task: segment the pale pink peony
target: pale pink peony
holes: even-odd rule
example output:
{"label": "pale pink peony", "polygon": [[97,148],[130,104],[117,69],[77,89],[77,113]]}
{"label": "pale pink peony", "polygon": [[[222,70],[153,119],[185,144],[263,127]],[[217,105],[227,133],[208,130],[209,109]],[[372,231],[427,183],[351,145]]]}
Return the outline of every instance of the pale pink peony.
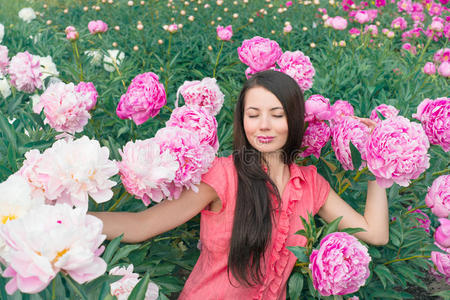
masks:
{"label": "pale pink peony", "polygon": [[87,97],[85,99],[87,100],[86,105],[86,110],[90,110],[95,107],[96,103],[97,103],[98,93],[93,83],[91,82],[80,82],[79,84],[75,86],[75,90],[78,94],[79,93]]}
{"label": "pale pink peony", "polygon": [[151,201],[159,202],[165,197],[171,196],[167,186],[170,182],[174,180],[176,172],[179,166],[174,155],[167,150],[162,153],[159,146],[154,139],[148,139],[146,140],[137,140],[134,142],[129,142],[124,146],[123,150],[118,150],[122,157],[122,161],[118,163],[119,170],[122,182],[127,191],[131,194],[142,200],[145,205],[149,205]]}
{"label": "pale pink peony", "polygon": [[378,27],[376,25],[370,24],[372,25],[366,25],[364,31],[365,34],[368,33],[372,36],[378,36]]}
{"label": "pale pink peony", "polygon": [[416,55],[417,54],[417,50],[415,46],[414,46],[409,43],[405,43],[402,45],[402,49],[407,51],[413,55]]}
{"label": "pale pink peony", "polygon": [[9,64],[8,52],[8,48],[6,46],[2,45],[0,45],[0,78],[2,74],[6,74],[7,72],[7,68]]}
{"label": "pale pink peony", "polygon": [[210,114],[214,115],[218,114],[222,107],[224,100],[224,96],[216,82],[215,78],[206,77],[199,81],[185,81],[182,86],[179,87],[176,98],[175,106],[178,107],[178,101],[180,93],[183,97],[186,106],[197,106],[204,107]]}
{"label": "pale pink peony", "polygon": [[314,94],[309,97],[305,102],[305,122],[316,120],[329,120],[333,117],[330,104],[329,99],[319,94]]}
{"label": "pale pink peony", "polygon": [[187,129],[193,132],[199,136],[200,143],[212,146],[216,152],[219,145],[217,134],[217,122],[214,116],[210,115],[206,109],[202,107],[193,107],[185,105],[174,109],[169,120],[165,123],[167,127],[178,127]]}
{"label": "pale pink peony", "polygon": [[66,84],[62,82],[56,82],[49,86],[40,97],[38,102],[33,105],[33,111],[38,114],[43,108],[46,119],[45,117],[44,123],[49,124],[54,129],[59,132],[66,132],[72,134],[78,132],[82,132],[84,127],[87,123],[91,116],[88,111],[86,106],[90,101],[89,96],[76,92],[75,87],[73,83]]}
{"label": "pale pink peony", "polygon": [[447,218],[450,213],[450,175],[441,175],[434,180],[431,186],[428,190],[428,192],[425,198],[425,202],[427,206],[431,208],[431,210],[437,217],[442,218]]}
{"label": "pale pink peony", "polygon": [[431,144],[440,145],[447,153],[450,149],[450,98],[446,97],[444,97],[433,100],[427,98],[422,101],[417,108],[417,113],[412,116],[421,122]]}
{"label": "pale pink peony", "polygon": [[370,119],[378,123],[379,122],[381,121],[379,117],[378,118],[377,110],[385,119],[397,116],[399,112],[400,111],[393,106],[384,104],[382,104],[373,109],[370,115]]}
{"label": "pale pink peony", "polygon": [[177,24],[174,23],[167,26],[167,31],[168,31],[173,34],[174,33],[176,33],[178,31],[179,27]]}
{"label": "pale pink peony", "polygon": [[304,91],[309,90],[313,85],[313,79],[315,74],[315,70],[311,62],[309,57],[305,55],[300,51],[291,52],[286,50],[279,58],[277,62],[280,68],[279,71],[283,72],[291,77],[297,82],[303,92]]}
{"label": "pale pink peony", "polygon": [[[114,267],[109,271],[109,275],[124,275],[121,279],[110,284],[111,295],[115,296],[119,300],[127,300],[136,284],[140,281],[138,273],[133,273],[134,266],[131,263],[127,268],[123,267]],[[149,282],[145,295],[145,300],[154,300],[158,299],[159,293],[159,287],[155,284],[153,282]]]}
{"label": "pale pink peony", "polygon": [[304,134],[301,147],[307,147],[301,154],[302,157],[306,157],[310,155],[313,155],[318,158],[320,157],[321,150],[326,144],[330,138],[331,132],[330,127],[326,123],[322,121],[315,120],[308,123],[308,126]]}
{"label": "pale pink peony", "polygon": [[26,51],[18,54],[11,59],[9,66],[8,71],[10,75],[11,83],[17,90],[29,93],[33,93],[37,89],[42,89],[42,82],[41,77],[42,75],[39,60]]}
{"label": "pale pink peony", "polygon": [[312,274],[314,288],[323,296],[338,295],[343,295],[356,292],[363,285],[370,274],[369,265],[371,258],[366,247],[361,244],[354,236],[344,232],[335,232],[328,235],[321,240],[319,249],[311,252],[309,268]]}
{"label": "pale pink peony", "polygon": [[155,74],[151,72],[148,72],[137,75],[132,81],[128,88],[126,94],[122,95],[117,107],[116,112],[119,118],[124,119],[130,118],[138,125],[142,124],[152,117],[152,118],[158,114],[160,110],[166,103],[166,93],[163,84],[159,82],[159,77]]}
{"label": "pale pink peony", "polygon": [[398,17],[392,21],[391,26],[394,29],[399,29],[403,31],[404,30],[407,28],[407,21],[402,17]]}
{"label": "pale pink peony", "polygon": [[345,116],[353,116],[354,114],[354,109],[352,105],[348,102],[343,100],[337,100],[331,107],[331,113],[332,115],[335,120]]}
{"label": "pale pink peony", "polygon": [[450,76],[450,62],[442,62],[438,68],[438,74],[444,77],[449,78]]}
{"label": "pale pink peony", "polygon": [[94,21],[95,20],[88,22],[88,28],[90,33],[93,34],[103,33],[107,31],[108,29],[108,25],[104,22],[102,20],[98,20]]}
{"label": "pale pink peony", "polygon": [[434,63],[430,62],[426,62],[423,69],[423,72],[428,75],[434,75],[436,72],[436,65],[435,67]]}
{"label": "pale pink peony", "polygon": [[433,61],[437,64],[439,64],[443,62],[449,62],[450,60],[450,48],[443,48],[441,49],[440,49],[435,53],[433,57]]}
{"label": "pale pink peony", "polygon": [[445,277],[447,284],[450,284],[450,250],[442,248],[439,244],[435,243],[435,244],[440,248],[447,253],[443,253],[438,251],[432,251],[431,254],[431,259],[435,266],[438,272],[438,275],[441,274]]}
{"label": "pale pink peony", "polygon": [[79,34],[77,30],[72,26],[67,26],[65,30],[66,35],[66,39],[70,41],[75,41],[79,38]]}
{"label": "pale pink peony", "polygon": [[169,186],[170,196],[169,198],[178,198],[184,187],[189,188],[195,191],[198,191],[197,185],[201,182],[201,177],[209,168],[215,157],[215,151],[210,145],[202,145],[197,134],[187,129],[176,127],[166,127],[159,130],[158,131],[155,136],[155,141],[159,144],[161,151],[169,151],[172,155],[176,157],[176,161],[180,164],[173,181]]}
{"label": "pale pink peony", "polygon": [[8,222],[0,227],[0,234],[10,249],[7,260],[8,266],[2,276],[12,278],[5,286],[6,291],[11,295],[18,289],[24,293],[37,293],[43,290],[58,273],[62,271],[70,276],[77,282],[81,284],[101,276],[106,270],[107,265],[99,256],[104,249],[100,247],[106,236],[101,234],[103,225],[101,220],[91,215],[86,215],[85,210],[77,208],[73,209],[67,205],[41,205],[31,211],[25,216],[12,222]]}
{"label": "pale pink peony", "polygon": [[439,221],[441,225],[436,229],[434,237],[437,244],[444,248],[450,248],[450,221],[446,218],[439,218]]}
{"label": "pale pink peony", "polygon": [[242,44],[238,49],[238,55],[240,60],[245,64],[251,68],[254,72],[258,72],[262,71],[267,70],[273,67],[282,54],[282,51],[280,47],[277,42],[266,38],[256,36],[249,40],[244,40]]}
{"label": "pale pink peony", "polygon": [[47,174],[40,172],[40,164],[44,158],[44,154],[41,154],[37,149],[33,149],[25,153],[25,159],[22,166],[19,170],[18,173],[28,181],[32,196],[35,199],[45,199],[45,192],[48,180],[51,177]]}
{"label": "pale pink peony", "polygon": [[354,17],[355,19],[358,23],[362,24],[366,23],[370,21],[369,13],[367,11],[363,10],[358,10],[355,15]]}
{"label": "pale pink peony", "polygon": [[348,24],[346,19],[340,16],[336,16],[336,17],[331,18],[330,24],[333,29],[338,30],[343,30],[347,28],[347,24]]}
{"label": "pale pink peony", "polygon": [[408,186],[411,179],[417,179],[429,166],[429,155],[427,152],[429,148],[429,142],[425,133],[420,124],[414,123],[405,118],[400,116],[396,116],[384,120],[378,123],[370,136],[366,145],[367,163],[369,170],[374,174],[379,185],[386,188],[390,187],[394,182],[402,186]]}
{"label": "pale pink peony", "polygon": [[[358,120],[351,117],[343,117],[335,123],[331,130],[332,139],[331,144],[337,158],[345,170],[353,170],[354,168],[352,161],[350,146],[350,141],[358,150],[361,154],[361,158],[364,162],[366,159],[366,147],[367,140],[370,134],[370,129]],[[364,167],[365,163],[360,166]]]}
{"label": "pale pink peony", "polygon": [[219,25],[216,30],[218,38],[221,40],[225,41],[229,41],[231,38],[233,34],[232,27],[232,25],[229,25],[225,27]]}

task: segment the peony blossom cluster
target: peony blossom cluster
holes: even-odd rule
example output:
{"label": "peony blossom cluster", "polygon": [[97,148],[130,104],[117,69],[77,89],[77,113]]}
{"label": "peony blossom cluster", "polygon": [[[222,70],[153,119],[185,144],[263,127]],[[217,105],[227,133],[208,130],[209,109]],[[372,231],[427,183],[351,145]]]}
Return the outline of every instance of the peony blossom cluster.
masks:
{"label": "peony blossom cluster", "polygon": [[353,116],[354,114],[354,109],[352,105],[348,102],[343,100],[337,100],[331,107],[331,114],[335,120],[345,116]]}
{"label": "peony blossom cluster", "polygon": [[443,97],[432,100],[427,98],[422,101],[417,108],[417,113],[412,116],[421,122],[427,136],[431,144],[440,145],[447,153],[450,149],[450,98],[446,97]]}
{"label": "peony blossom cluster", "polygon": [[89,110],[93,109],[97,103],[98,93],[93,83],[91,82],[80,82],[75,87],[75,92],[81,94],[85,97],[86,105],[86,109]]}
{"label": "peony blossom cluster", "polygon": [[152,72],[148,72],[137,75],[132,81],[127,90],[126,94],[122,95],[117,107],[116,112],[119,118],[124,119],[130,118],[138,125],[142,124],[152,117],[152,118],[158,114],[160,110],[166,103],[166,93],[163,84],[159,82],[159,77]]}
{"label": "peony blossom cluster", "polygon": [[59,204],[54,206],[48,205],[41,205],[31,210],[23,217],[6,223],[0,227],[0,236],[8,247],[8,254],[4,257],[7,267],[2,276],[12,278],[5,286],[7,293],[11,295],[17,290],[26,293],[37,293],[45,289],[60,270],[69,275],[77,282],[81,284],[101,276],[106,270],[107,265],[99,256],[103,251],[104,247],[100,247],[106,236],[101,234],[103,225],[100,219],[90,215],[86,215],[85,210],[80,208],[73,208],[65,204]]}
{"label": "peony blossom cluster", "polygon": [[326,144],[330,138],[331,134],[330,128],[324,121],[314,120],[315,121],[308,122],[308,126],[305,131],[303,138],[301,147],[307,147],[301,154],[302,157],[306,157],[313,154],[316,158],[320,157],[321,150]]}
{"label": "peony blossom cluster", "polygon": [[101,20],[93,20],[88,23],[88,29],[91,34],[95,34],[102,33],[106,32],[108,29],[108,25],[104,22]]}
{"label": "peony blossom cluster", "polygon": [[54,129],[59,132],[66,132],[72,134],[78,132],[82,132],[84,127],[87,123],[91,116],[87,110],[92,107],[92,93],[78,92],[76,90],[83,90],[82,84],[79,88],[72,83],[66,84],[62,82],[58,82],[50,85],[44,92],[33,106],[33,111],[36,113],[40,113],[43,109],[45,117],[44,123],[48,124]]}
{"label": "peony blossom cluster", "polygon": [[428,192],[425,198],[425,202],[427,206],[431,208],[431,210],[437,217],[442,218],[447,218],[450,214],[450,175],[441,175],[434,180],[431,186],[428,190]]}
{"label": "peony blossom cluster", "polygon": [[400,111],[393,106],[384,104],[382,104],[373,109],[370,115],[370,119],[378,123],[379,122],[381,121],[379,117],[378,116],[377,112],[381,114],[385,119],[397,116],[399,112]]}
{"label": "peony blossom cluster", "polygon": [[289,52],[291,51],[287,51],[282,54],[277,62],[280,68],[280,71],[288,75],[294,79],[298,84],[303,91],[309,90],[313,85],[313,78],[315,74],[315,70],[308,56],[304,55],[302,51]]}
{"label": "peony blossom cluster", "polygon": [[229,25],[225,27],[219,25],[216,30],[218,38],[223,41],[229,41],[231,38],[233,34],[232,27],[232,25]]}
{"label": "peony blossom cluster", "polygon": [[10,75],[11,84],[19,90],[28,93],[33,93],[37,89],[42,89],[42,82],[41,77],[42,75],[39,60],[26,51],[18,54],[11,59],[9,66],[8,71]]}
{"label": "peony blossom cluster", "polygon": [[429,148],[429,141],[424,131],[420,125],[400,116],[396,116],[384,120],[378,123],[370,136],[366,145],[366,151],[367,165],[370,171],[374,174],[379,185],[386,188],[390,187],[394,182],[402,186],[408,186],[411,179],[415,179],[429,167],[429,155],[427,152]]}
{"label": "peony blossom cluster", "polygon": [[[370,129],[364,124],[363,124],[358,120],[351,117],[343,117],[332,126],[331,131],[332,139],[331,144],[337,158],[345,170],[353,170],[354,168],[351,155],[350,142],[354,145],[361,154],[361,159],[366,161],[366,146],[367,140],[370,134]],[[363,163],[360,167],[365,167]]]}
{"label": "peony blossom cluster", "polygon": [[174,155],[167,150],[162,152],[159,146],[154,139],[148,139],[146,140],[138,140],[134,142],[129,142],[124,146],[123,150],[118,150],[122,157],[122,161],[118,163],[119,170],[122,182],[127,191],[131,194],[142,200],[145,205],[149,205],[151,200],[159,202],[165,197],[170,197],[170,192],[167,186],[175,179],[175,175],[179,165]]}
{"label": "peony blossom cluster", "polygon": [[309,122],[315,120],[329,120],[333,117],[330,103],[329,99],[319,94],[314,94],[309,97],[305,102],[305,119],[304,117],[305,122]]}
{"label": "peony blossom cluster", "polygon": [[354,236],[343,232],[335,232],[328,235],[322,239],[318,250],[313,250],[311,254],[309,268],[312,274],[314,288],[323,296],[338,295],[343,295],[356,292],[363,285],[370,274],[369,265],[371,258],[366,247],[361,244]]}
{"label": "peony blossom cluster", "polygon": [[96,203],[100,203],[110,200],[113,195],[111,189],[116,183],[108,178],[118,173],[118,168],[114,161],[109,160],[109,150],[105,147],[101,147],[98,141],[84,137],[72,141],[58,140],[49,148],[40,154],[38,150],[31,150],[25,154],[26,159],[19,173],[28,180],[35,198],[43,197],[47,203],[51,204],[58,203],[66,203],[70,205],[87,209],[89,195]]}
{"label": "peony blossom cluster", "polygon": [[79,38],[79,34],[75,27],[73,26],[67,26],[65,30],[66,35],[66,39],[70,41],[75,41]]}
{"label": "peony blossom cluster", "polygon": [[206,77],[200,81],[185,81],[182,86],[180,86],[177,92],[177,99],[174,105],[178,107],[178,100],[180,93],[183,97],[186,106],[199,106],[205,108],[210,114],[215,115],[219,112],[222,107],[224,100],[224,96],[216,82],[215,78]]}
{"label": "peony blossom cluster", "polygon": [[[114,267],[109,271],[109,275],[124,275],[121,279],[110,284],[110,288],[111,294],[119,300],[127,300],[131,293],[133,289],[137,284],[140,281],[138,273],[133,273],[134,266],[131,263],[127,268],[123,267]],[[154,282],[149,282],[145,295],[145,300],[154,300],[158,299],[159,295],[159,288]]]}

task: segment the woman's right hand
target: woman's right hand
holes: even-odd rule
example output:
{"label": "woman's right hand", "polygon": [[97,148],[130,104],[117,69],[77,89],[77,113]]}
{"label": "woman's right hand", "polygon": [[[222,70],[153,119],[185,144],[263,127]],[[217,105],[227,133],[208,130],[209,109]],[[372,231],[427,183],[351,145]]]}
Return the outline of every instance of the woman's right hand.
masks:
{"label": "woman's right hand", "polygon": [[197,193],[192,190],[184,190],[178,199],[172,200],[165,200],[160,203],[140,212],[90,212],[88,213],[99,218],[103,221],[103,233],[107,235],[107,239],[113,239],[119,235],[124,234],[122,241],[130,243],[138,243],[170,230],[186,222],[192,218],[218,197],[214,189],[205,183],[201,182],[198,186],[198,191]]}

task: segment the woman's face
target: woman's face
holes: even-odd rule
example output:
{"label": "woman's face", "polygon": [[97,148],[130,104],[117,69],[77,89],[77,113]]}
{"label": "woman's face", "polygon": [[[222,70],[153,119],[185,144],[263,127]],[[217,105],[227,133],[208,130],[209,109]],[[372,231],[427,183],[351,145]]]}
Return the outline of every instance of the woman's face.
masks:
{"label": "woman's face", "polygon": [[288,134],[288,127],[287,118],[282,105],[276,96],[265,88],[257,86],[247,90],[244,100],[244,115],[243,119],[244,129],[247,139],[254,148],[262,153],[271,153],[282,149],[287,140]]}

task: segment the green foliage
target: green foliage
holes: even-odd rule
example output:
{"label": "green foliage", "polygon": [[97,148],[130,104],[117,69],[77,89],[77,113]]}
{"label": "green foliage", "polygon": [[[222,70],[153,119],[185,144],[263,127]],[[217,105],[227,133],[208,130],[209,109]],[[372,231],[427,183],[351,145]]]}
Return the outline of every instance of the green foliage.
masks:
{"label": "green foliage", "polygon": [[[392,40],[380,33],[372,43],[364,36],[350,38],[348,32],[325,28],[321,19],[316,16],[318,6],[296,3],[281,14],[277,10],[285,1],[273,1],[273,8],[264,0],[238,1],[236,6],[230,0],[220,7],[210,0],[208,8],[191,1],[186,7],[182,1],[173,1],[173,7],[167,7],[167,1],[149,0],[142,5],[137,2],[130,8],[125,0],[115,0],[112,5],[101,1],[57,0],[44,1],[36,0],[25,2],[44,15],[26,24],[17,17],[17,12],[25,5],[23,1],[0,0],[0,23],[5,24],[5,36],[2,43],[9,48],[9,57],[26,50],[35,55],[52,57],[64,82],[92,81],[99,93],[98,103],[87,126],[76,137],[87,135],[109,149],[111,159],[120,160],[119,151],[128,141],[153,137],[157,130],[164,126],[175,106],[177,88],[186,80],[197,80],[212,76],[215,68],[217,81],[225,97],[224,107],[216,117],[218,122],[219,156],[231,154],[233,111],[242,84],[245,80],[245,66],[239,61],[236,50],[243,40],[258,35],[277,41],[283,50],[300,50],[310,57],[316,72],[313,88],[305,92],[305,99],[314,94],[322,94],[333,102],[339,99],[347,100],[355,107],[355,116],[368,117],[372,109],[380,104],[390,104],[399,109],[401,115],[410,118],[423,98],[433,99],[447,95],[449,80],[442,77],[425,75],[421,70],[425,61],[431,61],[436,50],[444,47],[442,41],[432,42],[426,47],[427,40],[423,36],[414,42],[420,54],[413,56],[400,50],[402,43],[399,31]],[[432,236],[438,220],[432,216],[430,234],[421,228],[414,210],[420,208],[431,217],[431,211],[423,205],[427,188],[437,176],[449,173],[449,156],[438,146],[432,145],[429,152],[431,158],[429,170],[406,187],[393,186],[387,191],[391,219],[389,244],[381,247],[369,246],[372,273],[365,285],[356,294],[362,299],[407,299],[413,297],[402,290],[412,285],[426,288],[421,275],[433,266],[429,259],[431,251],[437,251]],[[160,287],[160,299],[176,298],[198,257],[199,221],[197,217],[172,231],[140,244],[127,245],[121,242],[121,237],[108,242],[102,258],[108,263],[108,269],[132,263],[143,278],[133,292],[137,299],[142,296],[150,279]],[[33,113],[31,95],[13,90],[11,96],[0,100],[0,183],[20,168],[26,152],[32,149],[44,150],[52,145],[58,133],[44,123],[44,116]],[[128,120],[120,120],[115,113],[118,101],[135,75],[150,71],[155,72],[166,86],[167,104],[156,117],[139,126]],[[350,144],[354,171],[345,171],[335,157],[329,143],[323,148],[321,158],[310,157],[297,162],[304,165],[314,164],[335,190],[361,214],[364,210],[367,181],[375,179],[366,169],[357,171],[362,164],[361,155],[354,145]],[[308,239],[306,247],[288,247],[300,261],[288,282],[289,299],[320,298],[312,285],[307,269],[308,256],[326,234],[336,231],[340,218],[327,225],[316,227],[315,223],[323,223],[320,219],[309,216],[309,220],[301,219],[305,227],[297,232]],[[109,284],[119,278],[107,274],[82,286],[68,276],[59,274],[45,290],[36,295],[16,294],[8,296],[3,288],[8,279],[0,277],[0,299],[114,299],[109,293]],[[90,201],[89,211],[140,211],[147,207],[127,193],[116,175],[117,184],[113,189],[114,195],[110,202],[99,204]],[[115,48],[125,52],[125,58],[116,72],[109,73],[101,66],[96,66],[86,52],[96,50],[103,52]],[[217,40],[215,27],[232,23],[234,34],[231,41],[224,43],[221,57],[217,56],[222,42]],[[106,34],[92,36],[87,30],[88,21],[103,19],[110,26]],[[397,7],[389,2],[377,19],[381,24],[378,28],[389,27]],[[74,25],[81,35],[77,43],[79,62],[70,42],[65,39],[64,28]],[[171,35],[161,27],[173,22],[185,25],[180,31]],[[330,16],[343,15],[340,6],[322,3]],[[294,30],[286,35],[281,32],[285,21],[290,21]],[[346,47],[333,46],[339,40],[346,40]],[[144,25],[143,31],[136,28],[138,19]],[[440,292],[439,296],[449,299],[448,292]],[[362,229],[345,229],[351,234]],[[196,21],[187,21],[191,14]],[[233,18],[233,13],[239,13],[239,18]],[[259,13],[264,8],[268,14]],[[100,10],[92,9],[98,5]]]}

